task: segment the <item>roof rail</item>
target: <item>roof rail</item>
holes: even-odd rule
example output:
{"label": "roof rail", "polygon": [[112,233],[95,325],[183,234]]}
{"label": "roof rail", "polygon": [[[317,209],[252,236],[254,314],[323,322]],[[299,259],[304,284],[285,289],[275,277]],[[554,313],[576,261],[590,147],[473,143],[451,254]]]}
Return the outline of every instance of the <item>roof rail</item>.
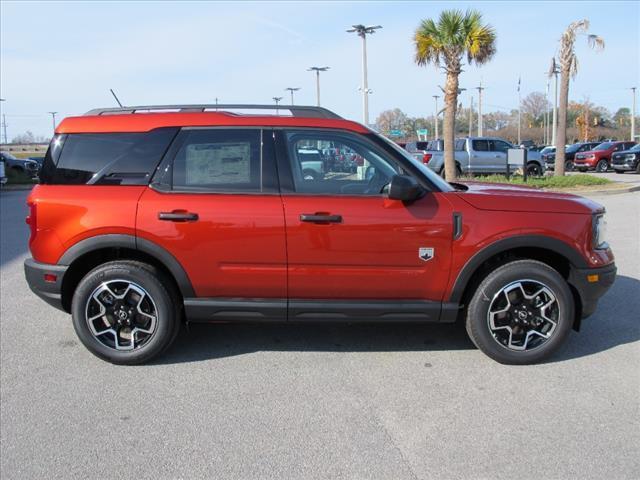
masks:
{"label": "roof rail", "polygon": [[343,118],[329,110],[322,107],[310,106],[286,105],[265,105],[243,104],[197,104],[195,105],[160,105],[138,106],[130,106],[111,108],[99,108],[88,111],[85,115],[100,115],[129,114],[139,112],[145,112],[167,110],[176,110],[179,112],[203,112],[207,111],[228,112],[231,110],[275,110],[276,114],[281,110],[290,112],[292,116],[297,117],[339,119]]}

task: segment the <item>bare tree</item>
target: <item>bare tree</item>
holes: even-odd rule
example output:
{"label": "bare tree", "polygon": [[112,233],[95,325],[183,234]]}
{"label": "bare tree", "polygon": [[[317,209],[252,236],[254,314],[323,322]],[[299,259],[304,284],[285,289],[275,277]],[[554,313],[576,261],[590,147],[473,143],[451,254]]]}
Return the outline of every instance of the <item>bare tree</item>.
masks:
{"label": "bare tree", "polygon": [[391,130],[403,130],[408,116],[398,108],[387,110],[380,113],[376,120],[376,124],[379,131],[388,135]]}
{"label": "bare tree", "polygon": [[544,93],[540,92],[532,92],[522,100],[522,111],[528,118],[532,122],[536,123],[549,108],[549,103]]}

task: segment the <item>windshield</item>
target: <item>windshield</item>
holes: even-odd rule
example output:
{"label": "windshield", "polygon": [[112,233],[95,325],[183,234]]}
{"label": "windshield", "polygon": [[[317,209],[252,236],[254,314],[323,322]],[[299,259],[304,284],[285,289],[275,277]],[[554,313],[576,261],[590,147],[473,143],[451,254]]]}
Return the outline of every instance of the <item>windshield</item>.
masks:
{"label": "windshield", "polygon": [[17,157],[16,157],[11,154],[7,152],[2,152],[2,157],[3,159],[12,160],[17,160]]}
{"label": "windshield", "polygon": [[566,148],[566,152],[567,152],[571,153],[576,152],[581,148],[583,144],[573,144]]}
{"label": "windshield", "polygon": [[631,152],[636,152],[640,151],[640,144],[637,144],[630,149],[628,150]]}
{"label": "windshield", "polygon": [[396,152],[400,154],[419,170],[434,184],[443,192],[447,192],[456,190],[452,186],[428,167],[417,160],[406,151],[397,146],[394,142],[381,135],[375,135],[387,144],[393,148]]}
{"label": "windshield", "polygon": [[597,151],[604,151],[609,149],[614,145],[613,142],[606,142],[599,145],[595,148],[592,150]]}
{"label": "windshield", "polygon": [[540,153],[542,154],[546,154],[550,153],[555,152],[555,147],[551,147],[549,146],[544,148],[543,148]]}

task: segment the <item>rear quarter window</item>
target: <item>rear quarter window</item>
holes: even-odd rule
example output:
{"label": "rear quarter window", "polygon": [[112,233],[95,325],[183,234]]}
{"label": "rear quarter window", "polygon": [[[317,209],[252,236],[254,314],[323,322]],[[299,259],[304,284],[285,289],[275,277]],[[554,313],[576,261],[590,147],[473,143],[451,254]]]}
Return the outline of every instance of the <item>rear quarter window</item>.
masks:
{"label": "rear quarter window", "polygon": [[70,134],[54,137],[47,152],[40,178],[41,183],[48,184],[78,185],[85,184],[108,185],[146,185],[179,128],[161,128],[147,132],[125,133]]}

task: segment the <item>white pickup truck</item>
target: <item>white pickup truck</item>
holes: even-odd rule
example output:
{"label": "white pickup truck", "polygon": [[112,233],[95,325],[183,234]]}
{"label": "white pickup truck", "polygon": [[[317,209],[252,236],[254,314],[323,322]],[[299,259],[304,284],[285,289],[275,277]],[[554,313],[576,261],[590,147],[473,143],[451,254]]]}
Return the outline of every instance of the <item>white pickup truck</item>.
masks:
{"label": "white pickup truck", "polygon": [[[503,139],[491,137],[469,137],[454,140],[454,154],[458,174],[477,174],[506,173],[507,155],[507,149],[518,148]],[[429,150],[421,154],[419,160],[428,165],[429,168],[442,175],[444,174],[444,151],[438,150]],[[527,175],[538,176],[544,173],[545,167],[539,152],[527,151]]]}

